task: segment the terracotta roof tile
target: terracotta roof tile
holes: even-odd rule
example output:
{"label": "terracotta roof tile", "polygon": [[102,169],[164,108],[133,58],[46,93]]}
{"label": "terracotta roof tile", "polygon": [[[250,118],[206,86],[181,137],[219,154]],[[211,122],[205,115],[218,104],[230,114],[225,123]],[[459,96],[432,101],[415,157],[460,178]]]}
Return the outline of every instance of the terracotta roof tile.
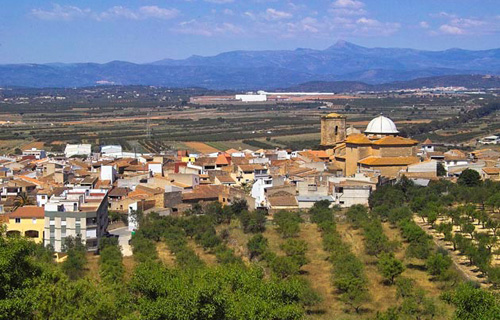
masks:
{"label": "terracotta roof tile", "polygon": [[25,206],[17,209],[13,212],[6,215],[11,219],[16,218],[44,218],[44,209],[43,207],[31,206]]}
{"label": "terracotta roof tile", "polygon": [[374,145],[414,145],[418,144],[418,141],[411,139],[398,136],[387,136],[373,142]]}
{"label": "terracotta roof tile", "polygon": [[370,156],[359,161],[360,164],[377,166],[390,165],[407,165],[417,163],[420,161],[417,157],[380,157]]}
{"label": "terracotta roof tile", "polygon": [[353,144],[368,145],[373,143],[363,134],[352,134],[347,137],[345,141],[346,144]]}

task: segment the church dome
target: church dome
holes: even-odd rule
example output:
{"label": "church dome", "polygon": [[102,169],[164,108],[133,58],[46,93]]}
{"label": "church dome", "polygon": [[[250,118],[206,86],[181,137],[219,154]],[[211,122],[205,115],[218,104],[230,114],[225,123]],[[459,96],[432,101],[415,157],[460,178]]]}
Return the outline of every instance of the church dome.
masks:
{"label": "church dome", "polygon": [[398,131],[396,126],[392,120],[388,118],[381,115],[377,117],[370,121],[365,131],[365,134],[396,134],[400,131]]}

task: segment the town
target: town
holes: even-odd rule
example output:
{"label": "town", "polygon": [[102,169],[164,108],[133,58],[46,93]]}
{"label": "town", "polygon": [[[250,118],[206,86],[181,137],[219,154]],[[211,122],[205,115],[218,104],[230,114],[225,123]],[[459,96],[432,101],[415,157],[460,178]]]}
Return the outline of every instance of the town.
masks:
{"label": "town", "polygon": [[500,20],[498,0],[466,1],[324,0],[187,0],[183,1],[5,0],[0,11],[0,320],[500,320]]}

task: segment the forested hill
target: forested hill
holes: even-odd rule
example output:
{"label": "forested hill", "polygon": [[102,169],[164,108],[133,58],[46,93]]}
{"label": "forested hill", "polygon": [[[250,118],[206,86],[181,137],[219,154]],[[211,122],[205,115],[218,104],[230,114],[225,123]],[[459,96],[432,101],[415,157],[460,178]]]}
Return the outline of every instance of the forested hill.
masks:
{"label": "forested hill", "polygon": [[375,85],[362,82],[348,81],[319,81],[309,82],[283,89],[283,91],[327,92],[347,92],[370,91],[375,91],[398,90],[420,88],[447,87],[453,86],[455,87],[478,88],[487,89],[496,88],[500,88],[500,77],[488,75],[449,75],[442,76],[419,78],[413,80],[393,82]]}

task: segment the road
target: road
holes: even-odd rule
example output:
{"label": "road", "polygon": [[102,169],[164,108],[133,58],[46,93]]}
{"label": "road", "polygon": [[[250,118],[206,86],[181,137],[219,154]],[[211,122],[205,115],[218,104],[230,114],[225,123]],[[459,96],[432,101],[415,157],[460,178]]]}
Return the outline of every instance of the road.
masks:
{"label": "road", "polygon": [[131,231],[129,231],[127,227],[121,227],[113,230],[109,230],[110,235],[111,234],[118,235],[119,237],[118,241],[120,246],[121,246],[122,255],[125,256],[132,256],[132,249],[128,242],[131,238]]}

